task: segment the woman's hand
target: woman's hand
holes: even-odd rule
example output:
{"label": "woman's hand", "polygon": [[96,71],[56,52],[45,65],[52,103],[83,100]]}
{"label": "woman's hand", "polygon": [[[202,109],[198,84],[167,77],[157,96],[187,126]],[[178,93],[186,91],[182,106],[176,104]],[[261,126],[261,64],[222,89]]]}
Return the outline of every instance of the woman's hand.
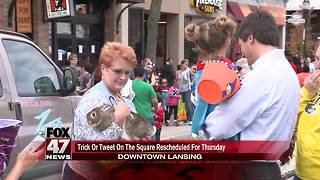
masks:
{"label": "woman's hand", "polygon": [[114,121],[118,126],[122,128],[123,126],[123,124],[126,119],[130,114],[131,116],[131,110],[128,105],[123,102],[119,101],[115,107],[115,111],[114,116],[115,117]]}
{"label": "woman's hand", "polygon": [[317,71],[310,75],[311,76],[306,77],[304,82],[304,86],[310,93],[315,94],[319,91],[320,85],[320,70],[317,70]]}

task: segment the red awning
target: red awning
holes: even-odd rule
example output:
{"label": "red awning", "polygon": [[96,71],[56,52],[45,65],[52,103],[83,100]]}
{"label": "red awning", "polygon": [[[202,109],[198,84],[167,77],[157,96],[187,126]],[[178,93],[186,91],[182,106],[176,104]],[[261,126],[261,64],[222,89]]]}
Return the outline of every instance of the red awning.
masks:
{"label": "red awning", "polygon": [[231,13],[234,17],[236,20],[241,21],[245,18],[245,17],[238,3],[229,1],[227,1],[227,11],[230,12],[231,12]]}
{"label": "red awning", "polygon": [[[241,21],[252,12],[258,10],[258,7],[256,6],[245,4],[238,4],[240,3],[228,1],[227,4],[227,11],[231,13],[234,17],[236,20]],[[277,24],[280,25],[285,25],[285,16],[286,12],[284,7],[268,6],[260,6],[259,10],[266,11],[270,13],[275,19]]]}

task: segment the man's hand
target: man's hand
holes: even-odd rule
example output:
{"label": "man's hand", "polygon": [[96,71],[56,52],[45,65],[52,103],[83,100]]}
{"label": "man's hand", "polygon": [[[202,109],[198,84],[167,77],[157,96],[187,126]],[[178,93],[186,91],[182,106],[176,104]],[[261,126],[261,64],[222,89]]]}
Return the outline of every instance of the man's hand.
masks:
{"label": "man's hand", "polygon": [[115,117],[114,121],[118,126],[122,128],[123,126],[123,124],[126,119],[130,114],[131,116],[131,110],[128,105],[123,102],[118,102],[116,106],[115,105],[115,110],[114,117]]}
{"label": "man's hand", "polygon": [[306,77],[306,78],[304,82],[304,86],[310,93],[315,94],[319,91],[320,85],[320,70],[317,70],[317,71],[310,75],[311,76]]}

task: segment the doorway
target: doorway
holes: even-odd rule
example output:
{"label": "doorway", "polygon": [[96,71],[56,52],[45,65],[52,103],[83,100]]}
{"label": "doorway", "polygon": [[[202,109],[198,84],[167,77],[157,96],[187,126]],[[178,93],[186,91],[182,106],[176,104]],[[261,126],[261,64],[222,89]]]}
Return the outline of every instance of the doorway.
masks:
{"label": "doorway", "polygon": [[60,67],[67,66],[68,64],[67,57],[72,53],[76,53],[80,61],[86,61],[90,63],[93,67],[97,64],[100,51],[103,44],[104,34],[104,23],[103,8],[102,1],[96,0],[75,0],[74,4],[75,14],[74,16],[66,18],[62,18],[52,22],[53,46],[53,58],[56,64]]}

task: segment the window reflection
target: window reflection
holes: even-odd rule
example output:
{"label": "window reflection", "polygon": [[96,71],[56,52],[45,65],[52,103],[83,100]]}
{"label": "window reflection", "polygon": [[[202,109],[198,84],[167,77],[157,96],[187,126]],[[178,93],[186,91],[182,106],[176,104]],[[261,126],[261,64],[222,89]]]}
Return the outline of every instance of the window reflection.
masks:
{"label": "window reflection", "polygon": [[102,8],[98,6],[102,5],[100,4],[102,3],[97,0],[92,0],[92,2],[87,4],[83,3],[79,4],[76,5],[76,15],[97,15],[99,11],[99,8]]}
{"label": "window reflection", "polygon": [[[6,50],[14,77],[18,93],[20,96],[31,95],[31,96],[40,94],[53,93],[58,93],[60,87],[56,70],[54,67],[36,48],[29,44],[21,42],[9,40],[3,40],[3,43]],[[20,50],[23,49],[23,51]]]}
{"label": "window reflection", "polygon": [[76,14],[79,15],[87,15],[88,14],[87,11],[87,5],[85,4],[77,4],[76,7]]}
{"label": "window reflection", "polygon": [[56,23],[57,27],[57,33],[60,34],[66,34],[71,35],[72,31],[71,33],[71,23],[63,22],[58,22]]}
{"label": "window reflection", "polygon": [[76,37],[79,38],[86,38],[88,33],[90,32],[88,32],[89,28],[89,24],[77,24],[76,27]]}

